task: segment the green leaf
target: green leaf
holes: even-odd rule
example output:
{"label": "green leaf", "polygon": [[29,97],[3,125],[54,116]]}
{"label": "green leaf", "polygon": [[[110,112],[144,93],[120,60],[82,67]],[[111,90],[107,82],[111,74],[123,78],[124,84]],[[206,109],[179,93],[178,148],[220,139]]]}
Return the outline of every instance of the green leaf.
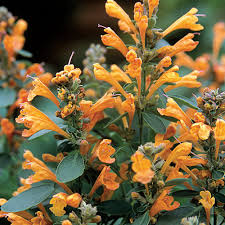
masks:
{"label": "green leaf", "polygon": [[195,102],[191,99],[184,96],[171,95],[167,95],[170,97],[174,99],[178,104],[185,105],[189,107],[194,109],[198,109],[197,104],[196,106],[196,102]]}
{"label": "green leaf", "polygon": [[37,132],[27,139],[30,140],[31,140],[39,137],[48,133],[53,132],[50,130],[41,130]]}
{"label": "green leaf", "polygon": [[183,184],[184,182],[188,182],[189,179],[185,178],[178,178],[170,180],[165,183],[165,187],[170,186]]}
{"label": "green leaf", "polygon": [[164,133],[166,132],[166,128],[164,124],[159,117],[154,114],[150,112],[146,113],[143,113],[143,118],[144,120],[150,128],[151,128],[157,133],[165,134]]}
{"label": "green leaf", "polygon": [[173,197],[193,197],[199,194],[197,191],[191,190],[182,190],[174,192],[172,194]]}
{"label": "green leaf", "polygon": [[212,174],[212,178],[216,180],[221,179],[224,177],[224,172],[222,171],[213,170]]}
{"label": "green leaf", "polygon": [[21,49],[22,50],[17,51],[18,54],[24,57],[31,58],[32,57],[32,53],[29,52],[25,50]]}
{"label": "green leaf", "polygon": [[105,129],[110,125],[115,123],[120,120],[125,116],[129,114],[127,112],[119,116],[113,120],[108,123],[106,123],[108,124],[104,126],[103,129]]}
{"label": "green leaf", "polygon": [[84,161],[82,157],[79,152],[75,152],[65,157],[59,164],[57,168],[56,173],[57,180],[64,183],[74,180],[82,175],[84,171],[85,165],[84,166]]}
{"label": "green leaf", "polygon": [[141,216],[135,220],[132,224],[133,225],[149,225],[150,220],[149,213],[148,211],[146,212]]}
{"label": "green leaf", "polygon": [[130,204],[127,202],[123,200],[109,200],[107,201],[101,202],[97,207],[98,212],[105,213],[103,214],[118,215],[125,215],[130,213],[132,209]]}
{"label": "green leaf", "polygon": [[16,96],[16,94],[15,90],[7,87],[5,88],[0,88],[0,107],[5,107],[13,104],[15,100]]}
{"label": "green leaf", "polygon": [[215,197],[217,201],[222,202],[220,203],[225,203],[225,195],[221,194],[223,193],[218,193],[218,192],[214,194]]}
{"label": "green leaf", "polygon": [[13,197],[7,201],[3,206],[2,204],[1,210],[5,211],[6,212],[17,212],[29,209],[30,208],[37,205],[42,202],[46,199],[53,193],[54,189],[54,183],[50,181],[47,182],[38,184],[38,183],[33,187],[23,192],[18,195]]}

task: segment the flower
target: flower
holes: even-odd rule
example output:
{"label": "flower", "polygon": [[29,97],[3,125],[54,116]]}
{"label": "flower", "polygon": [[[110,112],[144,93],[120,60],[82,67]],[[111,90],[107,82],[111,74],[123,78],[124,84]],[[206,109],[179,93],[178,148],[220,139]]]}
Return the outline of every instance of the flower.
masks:
{"label": "flower", "polygon": [[152,217],[159,213],[159,212],[163,210],[170,211],[174,210],[180,206],[180,203],[176,201],[173,202],[174,198],[172,196],[168,196],[169,192],[169,190],[167,189],[165,189],[156,200],[152,206],[149,212],[150,216]]}
{"label": "flower", "polygon": [[131,79],[127,75],[124,71],[117,66],[118,65],[113,64],[110,68],[111,68],[111,72],[110,74],[113,78],[119,82],[121,81],[127,83],[132,83]]}
{"label": "flower", "polygon": [[217,160],[219,151],[220,143],[223,140],[225,140],[225,121],[221,119],[217,119],[216,123],[216,127],[215,127],[214,131],[216,143],[215,160],[216,158]]}
{"label": "flower", "polygon": [[179,120],[183,120],[188,127],[189,127],[193,124],[192,123],[190,119],[178,105],[172,98],[168,98],[167,101],[166,109],[161,109],[159,108],[157,109],[158,111],[161,115],[170,116],[175,118]]}
{"label": "flower", "polygon": [[15,129],[14,123],[13,125],[12,121],[11,123],[9,119],[5,118],[4,117],[1,121],[1,126],[3,134],[5,134],[9,140],[10,139],[11,139]]}
{"label": "flower", "polygon": [[63,153],[58,153],[57,156],[54,156],[50,154],[42,154],[42,159],[46,162],[55,162],[60,163],[64,157]]}
{"label": "flower", "polygon": [[193,136],[197,136],[199,139],[203,140],[207,140],[209,137],[211,129],[212,130],[210,126],[203,123],[203,122],[200,122],[192,124],[190,131],[190,132]]}
{"label": "flower", "polygon": [[82,200],[82,198],[80,194],[79,193],[76,193],[72,194],[68,196],[67,197],[66,201],[69,206],[76,208],[78,208]]}
{"label": "flower", "polygon": [[101,34],[101,39],[104,45],[109,46],[111,46],[115,48],[119,51],[124,55],[125,58],[126,56],[126,55],[128,51],[128,50],[125,44],[124,43],[114,31],[109,27],[105,28],[104,31],[108,34],[102,35]]}
{"label": "flower", "polygon": [[49,208],[53,213],[56,216],[62,216],[67,212],[63,209],[67,206],[67,199],[66,201],[67,195],[68,194],[60,192],[62,193],[55,194],[51,200],[50,199],[50,204],[54,205],[53,206]]}
{"label": "flower", "polygon": [[157,53],[159,54],[159,58],[160,57],[170,56],[171,57],[181,52],[192,51],[194,49],[195,49],[199,42],[197,41],[193,41],[194,35],[193,33],[190,33],[188,34],[177,42],[172,46],[165,46],[157,50]]}
{"label": "flower", "polygon": [[147,183],[151,182],[151,181],[155,174],[151,169],[151,161],[143,156],[145,155],[139,151],[136,151],[135,154],[134,154],[131,156],[132,166],[133,171],[136,173],[133,177],[133,181],[135,182],[139,182],[143,184],[147,184]]}
{"label": "flower", "polygon": [[55,96],[45,84],[41,82],[42,81],[38,78],[33,78],[33,82],[32,83],[34,87],[34,89],[30,90],[28,96],[28,101],[32,101],[34,97],[38,95],[41,96],[45,97],[49,99],[59,108],[60,108],[59,106],[59,102],[57,98]]}
{"label": "flower", "polygon": [[159,0],[148,0],[149,10],[149,18],[151,18],[154,10],[157,6],[158,8]]}
{"label": "flower", "polygon": [[177,20],[171,25],[163,32],[163,37],[164,37],[173,31],[179,29],[189,29],[193,31],[199,31],[205,28],[202,25],[198,24],[195,23],[198,22],[198,18],[195,14],[199,11],[195,8],[192,8],[191,10]]}
{"label": "flower", "polygon": [[219,22],[215,24],[213,30],[214,28],[214,32],[213,47],[213,56],[215,60],[218,57],[219,51],[221,47],[221,45],[225,38],[225,23],[223,22]]}
{"label": "flower", "polygon": [[207,219],[207,225],[211,224],[210,223],[210,211],[213,206],[215,203],[215,198],[213,197],[211,197],[211,193],[208,191],[201,191],[200,194],[200,196],[203,198],[198,201],[203,205],[203,206],[205,210]]}
{"label": "flower", "polygon": [[29,137],[39,131],[42,130],[46,129],[58,132],[60,134],[68,138],[70,137],[69,134],[57,126],[53,121],[49,119],[50,118],[30,104],[26,102],[22,104],[21,103],[22,109],[18,118],[16,118],[16,122],[19,123],[24,123],[24,125],[31,129],[27,130],[28,129],[23,130],[22,136],[25,137]]}

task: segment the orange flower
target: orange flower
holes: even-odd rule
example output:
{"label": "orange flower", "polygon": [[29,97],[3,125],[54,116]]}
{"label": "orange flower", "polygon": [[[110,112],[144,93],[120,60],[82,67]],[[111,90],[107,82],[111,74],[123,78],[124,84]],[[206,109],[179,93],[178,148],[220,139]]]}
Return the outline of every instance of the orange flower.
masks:
{"label": "orange flower", "polygon": [[111,158],[111,154],[112,156],[115,152],[115,150],[111,145],[110,147],[111,141],[112,140],[107,139],[103,139],[98,146],[98,148],[96,150],[97,157],[98,157],[100,161],[106,163],[110,164],[115,162],[115,158]]}
{"label": "orange flower", "polygon": [[191,127],[192,123],[190,119],[178,105],[172,98],[168,98],[167,101],[166,109],[161,109],[159,108],[157,109],[158,111],[161,115],[170,116],[175,118],[179,120],[183,120],[188,127]]}
{"label": "orange flower", "polygon": [[222,85],[224,83],[225,79],[225,63],[221,64],[215,63],[213,66],[213,70],[215,74],[216,82]]}
{"label": "orange flower", "polygon": [[122,163],[120,167],[119,173],[121,178],[124,180],[128,180],[127,174],[128,172],[128,164],[126,163]]}
{"label": "orange flower", "polygon": [[205,28],[202,25],[198,24],[195,23],[198,22],[198,18],[195,14],[199,11],[195,8],[192,8],[191,10],[177,20],[171,25],[163,32],[163,37],[164,37],[173,31],[179,29],[189,29],[193,31],[199,31]]}
{"label": "orange flower", "polygon": [[210,126],[205,124],[201,122],[196,123],[192,124],[190,131],[190,132],[193,136],[197,136],[199,139],[203,140],[207,140],[209,137],[211,129],[212,130]]}
{"label": "orange flower", "polygon": [[156,90],[162,86],[164,84],[168,82],[177,82],[181,80],[181,77],[179,77],[179,74],[174,71],[176,71],[180,69],[176,66],[173,67],[167,71],[163,73],[160,77],[155,83],[150,86],[150,89],[148,95],[146,97],[147,100],[149,100]]}
{"label": "orange flower", "polygon": [[26,21],[22,19],[19,19],[14,26],[12,30],[12,34],[15,35],[23,35],[24,33],[27,29],[28,25]]}
{"label": "orange flower", "polygon": [[78,208],[82,200],[82,198],[80,194],[79,193],[76,193],[72,194],[68,196],[67,197],[66,201],[69,206],[76,208]]}
{"label": "orange flower", "polygon": [[10,139],[12,136],[14,132],[15,128],[14,124],[13,123],[8,120],[10,119],[4,118],[1,120],[1,124],[3,135],[4,133],[7,137],[8,138]]}
{"label": "orange flower", "polygon": [[114,31],[109,27],[105,28],[104,31],[108,34],[102,35],[101,34],[101,39],[104,45],[113,47],[117,49],[119,51],[124,55],[125,58],[126,56],[126,55],[128,51],[128,50],[125,44],[124,43]]}
{"label": "orange flower", "polygon": [[29,93],[28,97],[28,101],[32,101],[34,97],[40,95],[38,96],[42,96],[45,97],[49,99],[59,108],[60,108],[59,106],[59,102],[55,96],[45,84],[41,82],[42,81],[38,78],[34,78],[33,82],[32,83],[34,87],[34,89],[30,90]]}
{"label": "orange flower", "polygon": [[44,217],[42,212],[41,211],[37,211],[39,212],[36,212],[37,216],[31,219],[32,225],[47,225],[48,223]]}
{"label": "orange flower", "polygon": [[207,225],[211,224],[210,223],[210,211],[213,206],[215,203],[215,198],[213,197],[211,197],[211,193],[208,191],[201,191],[200,194],[200,196],[203,198],[198,201],[203,205],[203,206],[205,210],[206,214],[207,221]]}
{"label": "orange flower", "polygon": [[213,48],[213,56],[215,60],[218,57],[219,51],[221,47],[223,40],[224,42],[225,36],[225,23],[223,22],[219,22],[214,25],[214,31]]}
{"label": "orange flower", "polygon": [[167,56],[165,57],[160,61],[156,67],[156,70],[160,72],[164,72],[164,67],[168,67],[172,64],[172,60],[171,57]]}
{"label": "orange flower", "polygon": [[157,214],[161,211],[163,210],[170,211],[174,210],[180,206],[180,203],[176,201],[173,202],[174,198],[172,196],[168,196],[169,192],[169,190],[167,189],[165,190],[164,190],[156,200],[151,208],[149,213],[151,217],[155,216]]}
{"label": "orange flower", "polygon": [[60,163],[64,157],[63,153],[58,153],[57,156],[54,156],[50,154],[42,154],[42,159],[46,162],[55,162]]}
{"label": "orange flower", "polygon": [[132,123],[135,111],[134,97],[133,95],[129,93],[128,96],[127,96],[125,101],[124,102],[123,101],[121,105],[124,111],[127,112],[128,112],[129,118],[129,128],[131,128]]}
{"label": "orange flower", "polygon": [[72,223],[68,220],[63,220],[62,223],[62,225],[72,225]]}
{"label": "orange flower", "polygon": [[83,140],[82,140],[80,144],[80,154],[84,156],[85,155],[87,155],[89,150],[90,150],[91,146],[88,142],[89,141]]}
{"label": "orange flower", "polygon": [[56,216],[62,216],[67,212],[63,209],[67,206],[67,195],[68,194],[60,192],[62,193],[55,194],[51,200],[50,199],[50,204],[54,205],[53,206],[49,208],[53,213]]}
{"label": "orange flower", "polygon": [[168,85],[164,90],[164,92],[167,92],[174,89],[178,87],[184,87],[193,88],[197,88],[201,86],[201,82],[198,82],[197,79],[198,75],[200,72],[196,70],[194,71],[189,74],[182,77],[181,78],[179,81],[175,82],[175,85]]}
{"label": "orange flower", "polygon": [[225,121],[221,119],[217,119],[216,123],[216,127],[215,127],[214,131],[216,143],[215,160],[216,158],[217,160],[219,151],[220,143],[223,140],[225,140]]}
{"label": "orange flower", "polygon": [[21,225],[19,224],[26,225],[32,225],[33,223],[27,220],[20,216],[15,214],[16,213],[7,213],[7,219],[10,223],[11,221],[11,225]]}
{"label": "orange flower", "polygon": [[18,118],[16,118],[16,122],[19,123],[24,123],[25,126],[31,129],[28,129],[30,130],[25,129],[22,134],[23,137],[29,137],[39,131],[42,130],[46,129],[58,132],[60,134],[68,138],[70,137],[69,134],[60,128],[43,113],[33,106],[26,102],[26,103],[21,104],[23,109],[20,112],[20,114]]}
{"label": "orange flower", "polygon": [[110,16],[121,20],[125,22],[133,32],[134,33],[135,33],[136,35],[137,31],[129,16],[130,15],[127,15],[125,11],[113,0],[107,0],[106,4],[105,5],[106,13]]}
{"label": "orange flower", "polygon": [[186,155],[190,154],[192,148],[192,144],[188,142],[183,142],[185,143],[182,143],[175,147],[171,153],[168,157],[161,170],[161,172],[163,175],[170,164],[172,162],[178,158],[176,157],[183,156],[188,156]]}
{"label": "orange flower", "polygon": [[115,80],[106,69],[105,69],[98,63],[96,63],[92,66],[94,66],[94,73],[97,80],[102,80],[108,82],[110,84],[125,97],[127,96],[127,94],[118,82],[118,81]]}
{"label": "orange flower", "polygon": [[149,10],[149,20],[152,16],[153,12],[156,7],[158,7],[159,1],[160,0],[148,0]]}
{"label": "orange flower", "polygon": [[199,42],[197,41],[193,41],[194,35],[193,33],[190,33],[188,34],[177,42],[172,46],[165,46],[157,50],[157,53],[159,54],[159,58],[160,57],[170,56],[171,57],[181,52],[192,51],[194,49],[195,49]]}
{"label": "orange flower", "polygon": [[151,161],[143,156],[145,155],[139,151],[136,151],[135,154],[134,154],[131,156],[132,166],[133,171],[136,173],[133,178],[134,183],[135,182],[139,182],[143,184],[147,184],[147,183],[151,182],[151,181],[155,174],[154,171],[151,170]]}
{"label": "orange flower", "polygon": [[90,198],[98,188],[102,185],[103,185],[109,190],[115,190],[119,188],[119,183],[114,180],[118,177],[117,176],[115,173],[110,172],[110,167],[105,165],[101,172],[92,188],[89,194]]}
{"label": "orange flower", "polygon": [[117,66],[118,65],[113,64],[110,68],[111,68],[111,72],[110,74],[115,80],[127,83],[132,83],[131,79],[130,79],[124,71]]}
{"label": "orange flower", "polygon": [[36,74],[34,75],[38,76],[44,73],[44,69],[42,65],[38,63],[35,63],[33,64],[29,67],[28,67],[26,71],[26,75],[31,75]]}
{"label": "orange flower", "polygon": [[24,186],[20,186],[17,190],[13,192],[13,196],[15,196],[22,192],[31,188],[31,184],[28,184],[26,179],[22,178],[20,178],[20,183]]}

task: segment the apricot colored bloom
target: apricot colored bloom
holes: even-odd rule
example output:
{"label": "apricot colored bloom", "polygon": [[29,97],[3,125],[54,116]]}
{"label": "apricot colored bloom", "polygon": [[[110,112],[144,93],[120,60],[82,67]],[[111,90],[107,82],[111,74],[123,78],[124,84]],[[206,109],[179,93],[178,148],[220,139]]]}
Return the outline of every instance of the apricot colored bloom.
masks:
{"label": "apricot colored bloom", "polygon": [[11,221],[11,225],[33,225],[33,223],[27,220],[20,216],[15,214],[16,213],[7,213],[7,219],[10,223]]}
{"label": "apricot colored bloom", "polygon": [[210,211],[213,206],[215,203],[215,198],[213,197],[211,197],[211,193],[208,191],[201,191],[200,194],[200,196],[203,198],[198,201],[203,205],[203,206],[205,210],[206,213],[207,225],[211,224],[210,223]]}
{"label": "apricot colored bloom", "polygon": [[159,212],[163,210],[170,211],[174,210],[180,206],[180,203],[176,201],[173,200],[175,199],[171,196],[168,196],[169,192],[169,190],[167,189],[165,189],[156,200],[151,208],[149,213],[152,217],[159,213]]}
{"label": "apricot colored bloom", "polygon": [[42,65],[38,63],[35,63],[33,64],[27,68],[26,73],[26,75],[31,75],[36,74],[34,75],[38,76],[44,73],[44,69]]}
{"label": "apricot colored bloom", "polygon": [[62,223],[62,225],[72,225],[72,223],[68,220],[63,220]]}
{"label": "apricot colored bloom", "polygon": [[107,70],[102,67],[99,63],[96,63],[92,66],[94,66],[94,73],[97,80],[102,80],[109,83],[110,84],[125,97],[127,96],[127,94],[117,80],[113,78]]}
{"label": "apricot colored bloom", "polygon": [[218,157],[219,150],[220,144],[220,142],[223,140],[225,140],[225,121],[221,119],[217,119],[216,123],[216,127],[215,127],[214,131],[215,137],[214,135],[216,142],[216,144],[215,159],[219,158]]}
{"label": "apricot colored bloom", "polygon": [[149,92],[147,96],[146,97],[146,98],[148,101],[155,92],[159,88],[164,84],[168,82],[178,82],[182,78],[178,76],[180,75],[176,72],[174,72],[180,69],[176,66],[175,66],[173,67],[167,71],[163,73],[155,83],[150,86]]}
{"label": "apricot colored bloom", "polygon": [[194,70],[196,71],[194,71],[189,74],[182,77],[181,78],[179,81],[175,82],[175,84],[173,85],[168,85],[164,90],[164,92],[167,92],[176,88],[181,87],[193,88],[197,88],[201,86],[201,82],[198,82],[197,80],[198,74],[201,72]]}
{"label": "apricot colored bloom", "polygon": [[125,22],[132,32],[136,34],[137,32],[137,31],[128,14],[113,0],[107,0],[106,4],[105,5],[106,13],[110,16],[118,19]]}
{"label": "apricot colored bloom", "polygon": [[87,155],[89,150],[90,150],[91,146],[88,142],[87,140],[82,140],[80,143],[80,154],[84,156],[85,155]]}
{"label": "apricot colored bloom", "polygon": [[167,56],[166,56],[157,64],[156,69],[156,70],[160,72],[164,72],[164,67],[169,67],[172,63],[172,61],[171,57]]}
{"label": "apricot colored bloom", "polygon": [[63,209],[67,206],[67,195],[68,194],[60,192],[62,193],[55,194],[51,200],[50,199],[50,204],[54,205],[53,206],[49,208],[53,213],[56,216],[62,216],[67,212]]}
{"label": "apricot colored bloom", "polygon": [[161,170],[161,172],[163,175],[170,164],[172,162],[178,158],[180,156],[186,156],[190,154],[192,148],[192,144],[188,142],[183,142],[185,143],[182,143],[175,147],[171,153],[168,157]]}
{"label": "apricot colored bloom", "polygon": [[215,24],[213,30],[214,28],[214,32],[213,47],[213,56],[215,60],[218,57],[219,51],[221,47],[222,43],[225,39],[225,23],[223,22],[219,22]]}
{"label": "apricot colored bloom", "polygon": [[102,35],[101,34],[101,39],[104,45],[113,47],[115,48],[122,53],[125,58],[126,56],[126,55],[128,51],[128,50],[125,44],[124,43],[114,31],[109,27],[105,28],[104,31],[108,34]]}
{"label": "apricot colored bloom", "polygon": [[185,54],[187,53],[181,52],[177,54],[176,55],[176,59],[174,63],[179,66],[185,66],[193,70],[198,70],[199,72],[198,76],[204,76],[205,74],[208,70],[210,66],[209,62],[210,58],[210,56],[206,54],[202,54],[204,55],[197,57],[194,61],[189,55]]}
{"label": "apricot colored bloom", "polygon": [[200,122],[204,123],[205,121],[206,120],[204,115],[200,112],[196,112],[195,111],[193,120],[197,123],[198,122]]}
{"label": "apricot colored bloom", "polygon": [[23,178],[20,178],[20,183],[23,185],[18,188],[17,189],[17,190],[13,192],[13,196],[15,196],[26,190],[30,189],[31,188],[31,184],[27,183],[27,180]]}
{"label": "apricot colored bloom", "polygon": [[36,214],[37,216],[31,219],[32,225],[48,225],[49,224],[44,217],[42,212],[40,211],[39,210]]}
{"label": "apricot colored bloom", "polygon": [[62,135],[68,138],[70,137],[68,133],[67,133],[56,125],[53,121],[49,119],[49,117],[27,102],[22,104],[21,103],[22,109],[20,112],[20,114],[16,120],[17,123],[24,123],[24,125],[29,128],[31,128],[29,130],[25,129],[22,134],[23,137],[29,137],[39,131],[42,130],[46,129],[51,130],[57,132]]}
{"label": "apricot colored bloom", "polygon": [[113,64],[110,68],[111,68],[111,73],[110,73],[112,77],[116,80],[120,82],[120,81],[123,82],[128,83],[132,83],[131,79],[127,75],[124,71],[117,66],[118,65]]}
{"label": "apricot colored bloom", "polygon": [[63,153],[58,153],[57,156],[54,156],[50,154],[42,154],[42,159],[46,162],[55,162],[60,163],[64,157]]}
{"label": "apricot colored bloom", "polygon": [[195,24],[198,22],[198,18],[195,14],[199,11],[195,8],[192,8],[191,10],[177,20],[171,25],[163,32],[163,37],[164,37],[173,31],[179,29],[189,29],[193,31],[199,31],[205,28],[201,25],[199,24]]}
{"label": "apricot colored bloom", "polygon": [[82,198],[80,194],[79,193],[76,193],[72,194],[68,196],[67,195],[66,201],[69,206],[76,208],[78,208],[82,200]]}
{"label": "apricot colored bloom", "polygon": [[199,139],[203,140],[207,140],[209,137],[211,129],[212,130],[210,126],[203,123],[203,122],[200,122],[192,124],[190,131],[190,132],[193,136],[197,136]]}
{"label": "apricot colored bloom", "polygon": [[103,185],[109,190],[115,190],[119,188],[119,184],[120,183],[116,182],[117,175],[114,173],[110,172],[110,167],[105,165],[101,172],[92,188],[89,194],[89,196],[92,196],[97,189],[101,186]]}
{"label": "apricot colored bloom", "polygon": [[139,151],[137,151],[131,156],[132,166],[132,170],[136,173],[133,177],[133,181],[135,182],[139,182],[143,184],[147,184],[147,183],[151,182],[151,181],[155,174],[154,171],[151,170],[151,161],[143,156],[145,155]]}
{"label": "apricot colored bloom", "polygon": [[168,98],[167,101],[166,109],[161,109],[159,108],[157,109],[160,114],[163,115],[173,117],[179,120],[183,120],[188,127],[189,127],[193,124],[192,123],[190,119],[185,113],[172,98]]}
{"label": "apricot colored bloom", "polygon": [[127,174],[128,172],[128,164],[126,163],[122,163],[120,167],[119,173],[121,178],[124,180],[128,180]]}
{"label": "apricot colored bloom", "polygon": [[151,18],[155,8],[157,8],[159,3],[159,0],[148,0],[149,10],[149,18]]}
{"label": "apricot colored bloom", "polygon": [[5,118],[4,117],[1,121],[1,127],[3,134],[4,134],[9,138],[11,138],[15,129],[15,127],[13,123],[12,122],[11,123],[9,119]]}
{"label": "apricot colored bloom", "polygon": [[177,42],[172,46],[165,46],[157,50],[157,52],[159,55],[159,57],[163,57],[168,56],[172,57],[177,54],[181,52],[192,51],[194,49],[195,49],[199,42],[197,41],[193,41],[194,35],[193,33],[190,33],[188,34]]}
{"label": "apricot colored bloom", "polygon": [[33,89],[29,91],[28,100],[28,101],[32,101],[34,97],[40,95],[38,96],[42,96],[49,99],[59,108],[60,108],[59,106],[59,102],[57,98],[55,96],[45,84],[41,82],[42,81],[38,78],[34,78],[33,82],[32,83],[34,87]]}
{"label": "apricot colored bloom", "polygon": [[215,63],[213,66],[213,70],[215,75],[216,81],[218,83],[222,85],[224,83],[225,79],[225,74],[224,76],[225,72],[225,62],[220,61],[222,62],[220,64],[216,62]]}

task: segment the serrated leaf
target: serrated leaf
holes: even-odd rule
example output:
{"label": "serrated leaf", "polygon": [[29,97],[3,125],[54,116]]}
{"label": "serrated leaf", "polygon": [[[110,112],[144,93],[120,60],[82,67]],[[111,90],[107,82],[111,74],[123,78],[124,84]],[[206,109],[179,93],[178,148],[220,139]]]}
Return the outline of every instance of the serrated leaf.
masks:
{"label": "serrated leaf", "polygon": [[189,107],[194,109],[198,109],[198,108],[195,102],[191,100],[191,99],[184,96],[171,95],[167,95],[170,97],[174,99],[178,104],[185,105]]}
{"label": "serrated leaf", "polygon": [[170,186],[183,184],[184,182],[188,182],[189,179],[185,178],[178,178],[170,180],[165,183],[165,187]]}
{"label": "serrated leaf", "polygon": [[72,153],[64,158],[59,164],[57,168],[56,173],[57,180],[64,183],[74,180],[82,175],[85,167],[83,158],[78,151],[74,153]]}
{"label": "serrated leaf", "polygon": [[100,203],[97,207],[98,212],[105,213],[103,214],[118,215],[125,215],[131,212],[131,205],[127,202],[123,200],[107,200],[109,201],[104,201]]}
{"label": "serrated leaf", "polygon": [[0,107],[5,107],[13,104],[15,100],[16,96],[16,94],[15,90],[7,87],[5,88],[0,88]]}
{"label": "serrated leaf", "polygon": [[41,185],[36,184],[36,186],[32,187],[29,189],[23,192],[18,195],[13,197],[7,201],[3,206],[2,204],[1,210],[7,212],[17,212],[29,209],[30,208],[37,205],[42,202],[46,199],[53,193],[54,189],[54,183],[52,182],[46,182],[48,183],[40,184]]}
{"label": "serrated leaf", "polygon": [[154,114],[150,112],[148,113],[143,113],[143,118],[144,120],[150,128],[151,128],[157,133],[165,134],[164,133],[166,132],[166,128],[164,124],[159,117]]}
{"label": "serrated leaf", "polygon": [[141,216],[135,220],[132,224],[133,225],[150,225],[149,221],[150,222],[149,212],[148,211],[146,212]]}

